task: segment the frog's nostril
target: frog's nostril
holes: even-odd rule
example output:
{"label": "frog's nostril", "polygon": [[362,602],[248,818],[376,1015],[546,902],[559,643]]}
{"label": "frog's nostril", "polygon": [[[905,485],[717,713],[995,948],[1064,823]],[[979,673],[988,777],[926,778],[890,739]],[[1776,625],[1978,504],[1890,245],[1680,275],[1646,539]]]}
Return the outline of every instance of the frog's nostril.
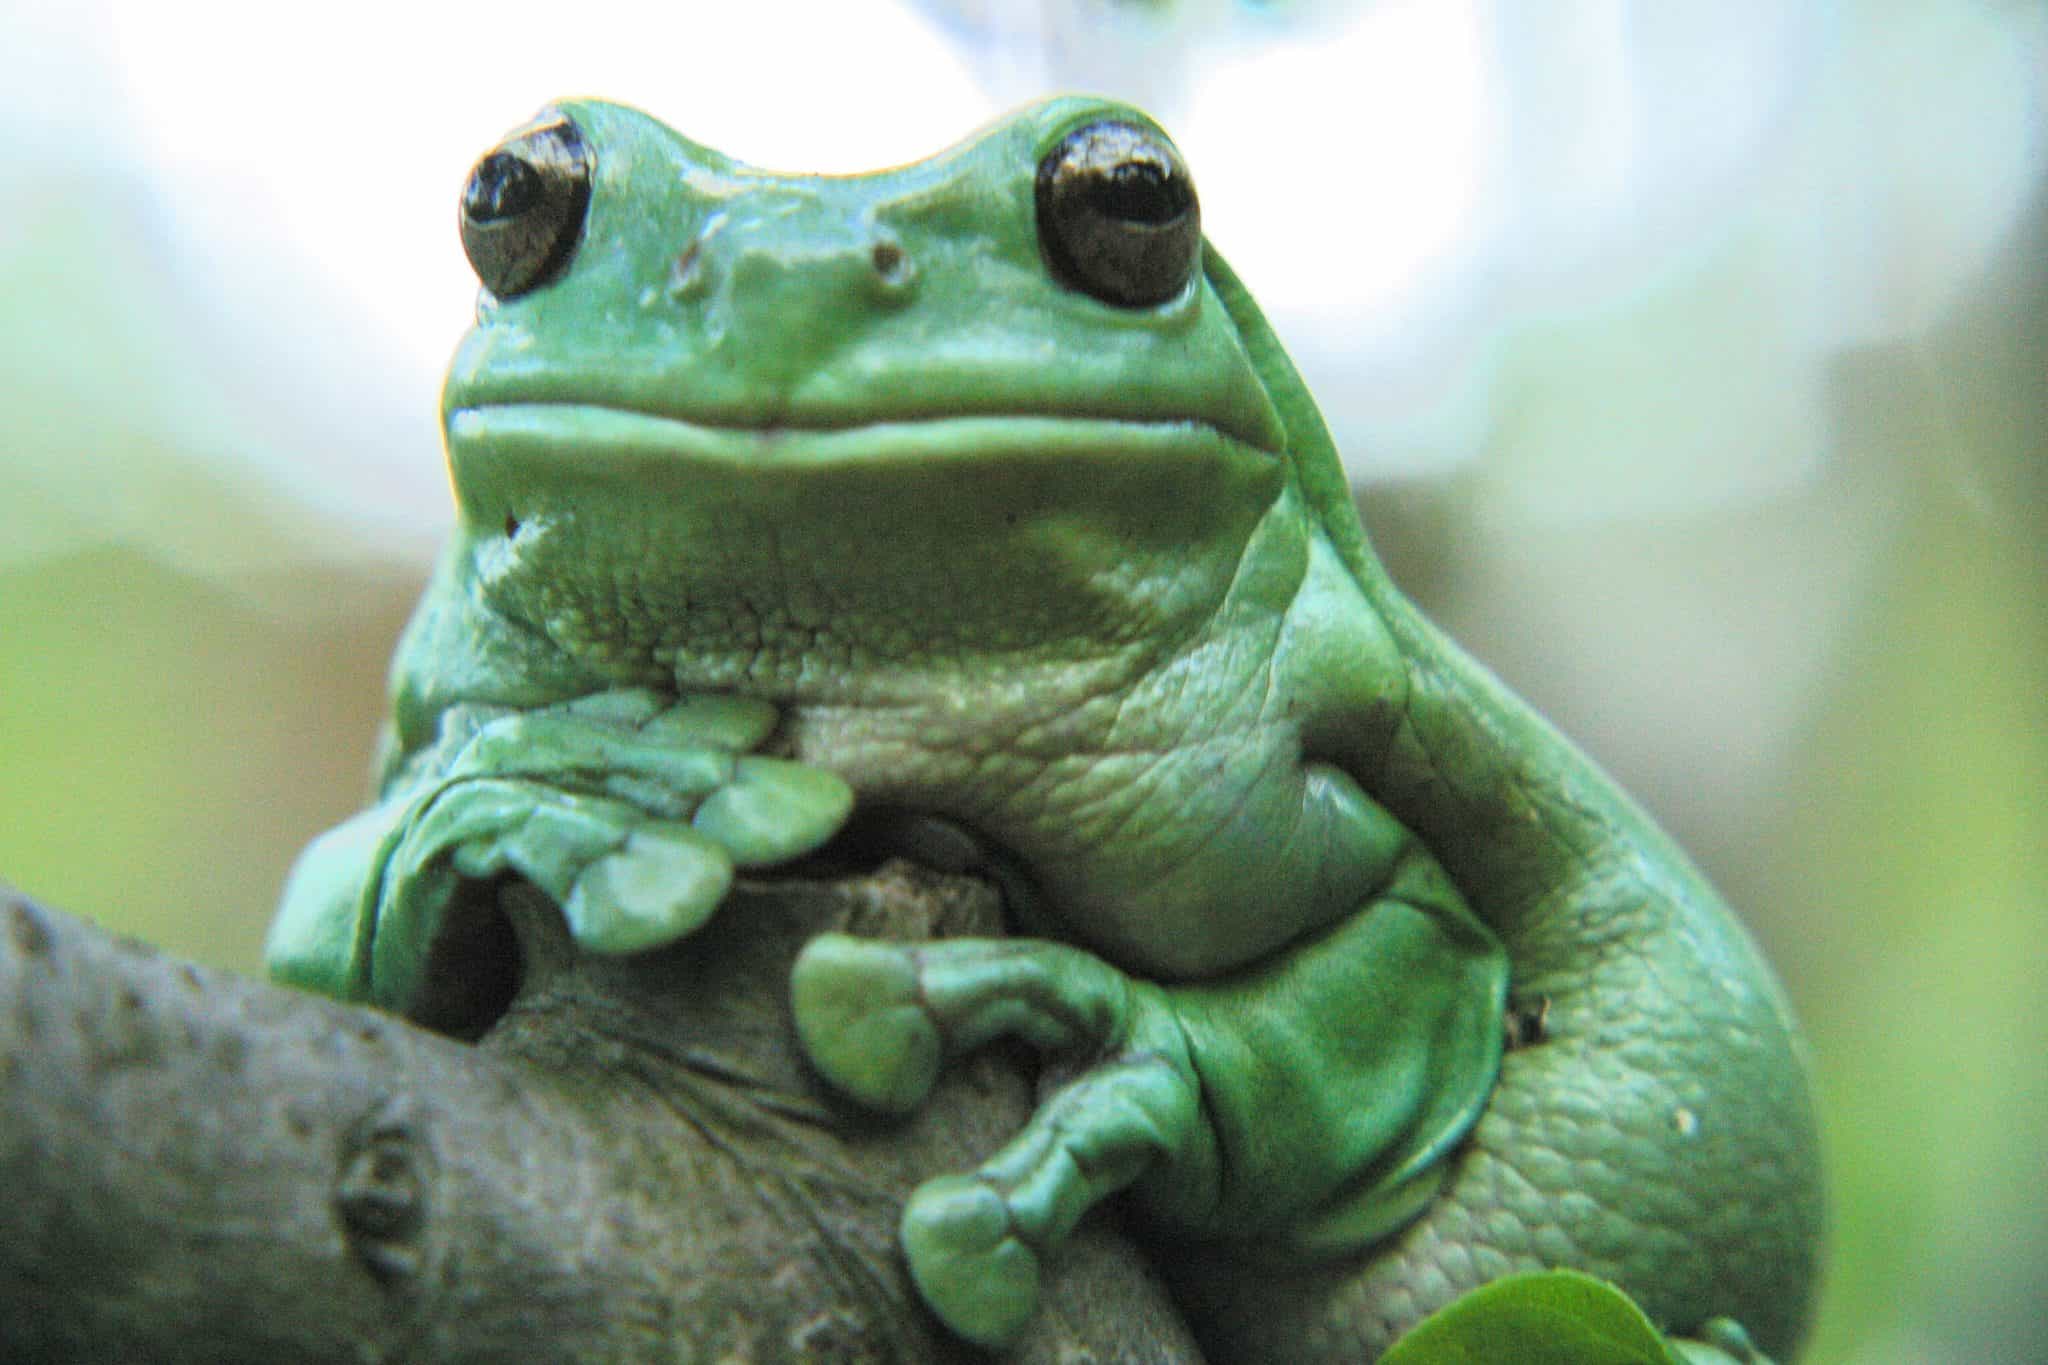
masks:
{"label": "frog's nostril", "polygon": [[874,241],[869,251],[869,262],[872,268],[874,281],[879,287],[881,297],[887,300],[900,301],[910,293],[916,281],[916,266],[899,242],[889,238]]}

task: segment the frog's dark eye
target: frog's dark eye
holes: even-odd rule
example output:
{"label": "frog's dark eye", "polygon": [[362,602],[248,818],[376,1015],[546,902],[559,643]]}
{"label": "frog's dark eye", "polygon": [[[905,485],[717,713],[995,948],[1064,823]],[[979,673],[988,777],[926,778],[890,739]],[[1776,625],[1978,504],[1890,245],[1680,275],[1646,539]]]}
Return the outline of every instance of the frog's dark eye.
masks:
{"label": "frog's dark eye", "polygon": [[565,117],[551,114],[522,129],[476,163],[464,188],[459,215],[464,251],[485,289],[500,299],[515,297],[547,281],[567,263],[580,237],[590,194],[590,158],[576,125]]}
{"label": "frog's dark eye", "polygon": [[1047,259],[1060,282],[1114,305],[1137,309],[1163,303],[1178,295],[1199,267],[1202,245],[1198,204],[1192,180],[1177,150],[1156,130],[1121,120],[1105,119],[1071,131],[1040,161],[1036,179],[1036,210],[1039,239]]}

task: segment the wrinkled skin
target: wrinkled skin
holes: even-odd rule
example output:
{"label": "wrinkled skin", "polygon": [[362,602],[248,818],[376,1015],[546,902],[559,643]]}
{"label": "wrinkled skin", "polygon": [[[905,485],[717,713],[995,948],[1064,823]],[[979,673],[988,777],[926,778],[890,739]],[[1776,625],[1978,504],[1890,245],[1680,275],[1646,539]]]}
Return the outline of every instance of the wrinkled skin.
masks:
{"label": "wrinkled skin", "polygon": [[1123,1193],[1216,1360],[1360,1361],[1457,1293],[1521,1267],[1570,1265],[1617,1281],[1674,1333],[1733,1317],[1769,1352],[1790,1351],[1807,1318],[1821,1214],[1813,1126],[1794,1027],[1766,964],[1703,878],[1610,780],[1415,612],[1371,555],[1322,420],[1255,305],[1172,192],[1106,212],[1083,195],[1080,230],[1048,218],[1040,172],[1081,128],[1126,161],[1175,155],[1141,113],[1072,98],[1031,106],[931,160],[861,178],[779,177],[736,164],[627,109],[592,101],[551,110],[480,165],[466,201],[466,244],[488,287],[449,376],[443,408],[460,526],[394,662],[393,740],[379,805],[314,845],[296,870],[269,947],[274,972],[312,988],[418,1011],[462,885],[513,872],[549,891],[588,950],[630,952],[686,935],[715,910],[735,867],[769,867],[816,849],[857,809],[1004,880],[1020,936],[914,947],[827,937],[809,948],[791,980],[800,1036],[826,1078],[879,1110],[914,1108],[949,1057],[1009,1034],[1048,1055],[1045,1101],[1027,1129],[975,1173],[935,1173],[905,1210],[903,1242],[922,1293],[955,1331],[996,1346],[1031,1314],[1039,1263],[1092,1205]]}

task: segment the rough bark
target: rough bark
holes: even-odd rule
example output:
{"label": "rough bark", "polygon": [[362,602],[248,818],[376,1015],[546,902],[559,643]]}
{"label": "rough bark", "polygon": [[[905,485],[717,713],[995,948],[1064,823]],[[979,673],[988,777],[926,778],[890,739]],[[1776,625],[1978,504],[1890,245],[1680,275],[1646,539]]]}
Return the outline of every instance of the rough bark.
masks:
{"label": "rough bark", "polygon": [[[575,1362],[976,1361],[989,1358],[952,1340],[917,1303],[894,1242],[901,1201],[922,1177],[970,1167],[1020,1124],[1033,1100],[1027,1058],[994,1053],[953,1071],[925,1110],[906,1122],[880,1122],[839,1105],[802,1066],[787,1011],[787,971],[802,942],[829,927],[901,939],[1000,931],[995,898],[983,885],[894,864],[866,877],[742,885],[703,933],[664,952],[612,960],[574,954],[553,909],[515,886],[499,899],[509,1005],[474,1044],[357,1009],[182,963],[0,890],[0,1360]],[[1108,1223],[1092,1223],[1049,1269],[1045,1305],[1017,1359],[1047,1365],[1196,1360],[1199,1354],[1145,1263]],[[473,946],[489,961],[490,924]]]}

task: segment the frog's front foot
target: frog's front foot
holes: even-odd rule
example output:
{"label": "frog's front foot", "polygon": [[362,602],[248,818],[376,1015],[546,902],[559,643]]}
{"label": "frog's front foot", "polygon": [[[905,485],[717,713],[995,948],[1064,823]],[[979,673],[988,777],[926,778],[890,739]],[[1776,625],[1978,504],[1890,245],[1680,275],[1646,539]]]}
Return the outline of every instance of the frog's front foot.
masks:
{"label": "frog's front foot", "polygon": [[834,834],[852,807],[851,791],[833,773],[748,753],[776,723],[767,703],[728,697],[665,698],[645,691],[619,691],[529,711],[461,706],[444,715],[440,741],[391,784],[382,804],[322,838],[295,869],[266,950],[274,974],[318,990],[404,1009],[418,996],[429,957],[464,886],[515,875],[537,886],[560,906],[573,939],[589,952],[622,953],[654,948],[694,932],[723,900],[737,867],[765,866],[803,855]]}
{"label": "frog's front foot", "polygon": [[1040,1257],[1061,1243],[1089,1209],[1161,1163],[1199,1147],[1199,1091],[1184,1039],[1163,993],[1072,947],[1024,940],[970,940],[910,946],[826,934],[808,946],[792,971],[793,1004],[800,1038],[815,1067],[834,1086],[871,1107],[901,1113],[924,1099],[944,1062],[1000,1036],[1021,1037],[1075,1067],[1010,1144],[971,1175],[942,1176],[918,1187],[906,1206],[900,1233],[914,1280],[930,1306],[958,1335],[993,1348],[1015,1341],[1036,1307]]}

